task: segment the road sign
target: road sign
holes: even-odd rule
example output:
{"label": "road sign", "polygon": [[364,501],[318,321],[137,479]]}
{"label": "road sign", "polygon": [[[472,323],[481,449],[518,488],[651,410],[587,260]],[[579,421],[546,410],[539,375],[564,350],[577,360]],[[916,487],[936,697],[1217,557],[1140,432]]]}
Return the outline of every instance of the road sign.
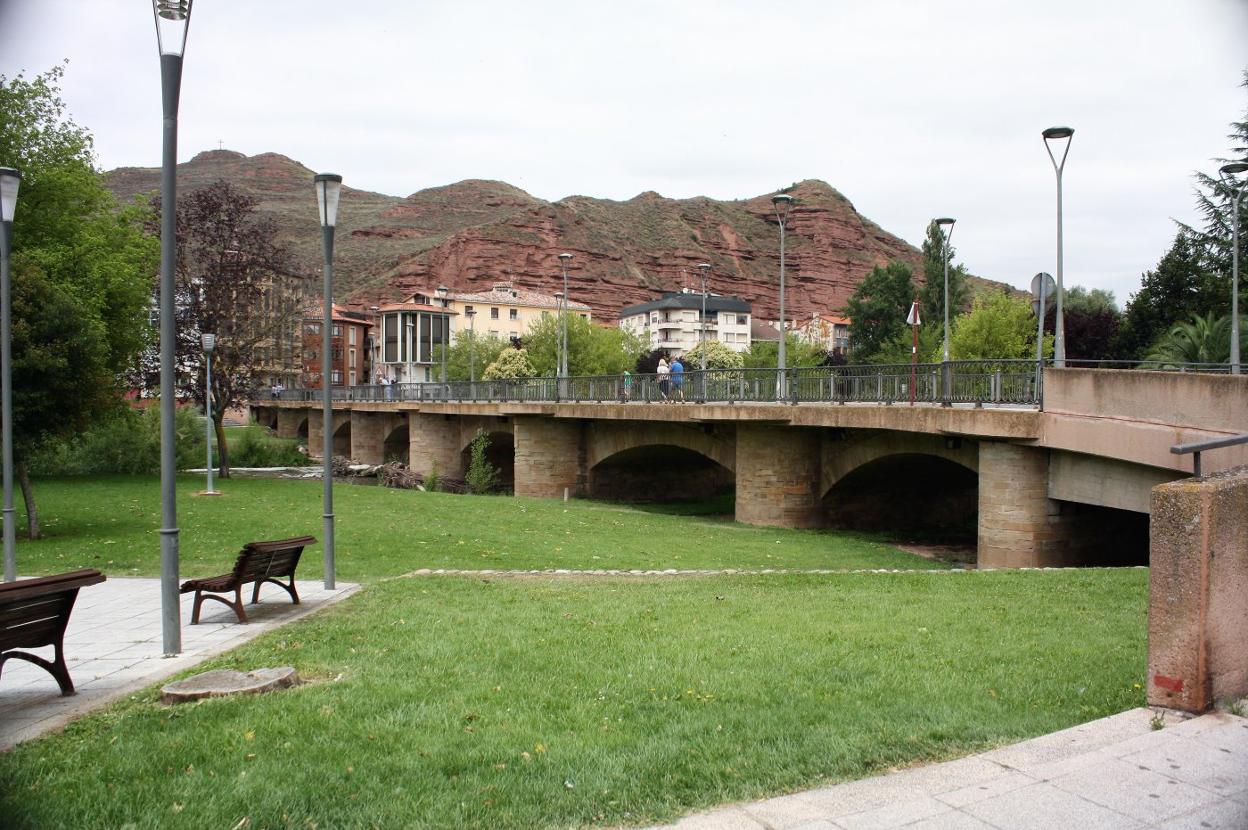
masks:
{"label": "road sign", "polygon": [[1035,275],[1031,283],[1031,291],[1033,298],[1031,303],[1033,314],[1039,315],[1042,288],[1045,306],[1052,303],[1056,292],[1056,282],[1050,274],[1042,272]]}

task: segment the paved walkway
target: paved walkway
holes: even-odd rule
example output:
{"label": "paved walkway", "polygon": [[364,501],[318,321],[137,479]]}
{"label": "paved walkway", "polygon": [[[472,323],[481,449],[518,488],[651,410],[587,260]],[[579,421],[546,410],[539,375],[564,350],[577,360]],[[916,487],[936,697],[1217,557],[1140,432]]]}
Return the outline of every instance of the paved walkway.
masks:
{"label": "paved walkway", "polygon": [[[75,718],[336,601],[354,592],[359,586],[340,583],[334,591],[325,591],[321,582],[296,582],[302,604],[293,606],[284,592],[272,586],[262,591],[260,604],[248,607],[249,625],[239,625],[232,611],[219,603],[205,602],[199,625],[190,625],[192,595],[182,595],[183,651],[178,657],[163,658],[159,579],[109,577],[105,583],[81,589],[65,637],[66,660],[78,694],[62,698],[56,681],[45,670],[21,660],[6,661],[0,680],[0,751],[62,726]],[[52,648],[34,650],[50,658]]]}
{"label": "paved walkway", "polygon": [[1183,721],[1169,716],[1163,729],[1152,729],[1153,711],[1140,708],[1042,737],[962,759],[693,815],[661,830],[881,830],[904,827],[908,830],[1043,830],[1050,828],[1141,828],[1245,830],[1248,826],[1248,719],[1219,712]]}

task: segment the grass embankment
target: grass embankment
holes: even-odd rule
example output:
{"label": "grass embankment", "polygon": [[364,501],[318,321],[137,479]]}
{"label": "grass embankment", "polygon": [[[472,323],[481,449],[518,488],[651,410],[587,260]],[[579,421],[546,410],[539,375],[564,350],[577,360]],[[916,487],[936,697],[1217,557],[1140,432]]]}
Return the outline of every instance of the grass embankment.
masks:
{"label": "grass embankment", "polygon": [[[0,758],[0,811],[7,827],[296,827],[517,828],[644,824],[700,807],[805,787],[1043,733],[1142,704],[1146,571],[1093,571],[567,580],[548,578],[414,578],[387,581],[324,613],[264,637],[209,664],[213,667],[293,664],[317,682],[284,693],[166,708],[151,690]],[[496,510],[506,501],[475,499]]]}
{"label": "grass embankment", "polygon": [[[344,485],[335,487],[337,576],[347,581],[367,581],[423,568],[516,569],[557,568],[616,569],[714,568],[936,568],[944,567],[860,535],[752,527],[679,515],[614,504],[507,497],[478,497]],[[119,477],[44,479],[35,484],[46,539],[18,542],[18,567],[23,575],[44,574],[94,566],[112,575],[159,575],[159,483],[155,478]],[[202,477],[184,476],[178,482],[181,572],[187,578],[224,573],[244,542],[306,534],[322,535],[320,481],[233,479],[214,483],[226,495],[211,497],[194,495],[205,487]],[[320,545],[306,551],[298,573],[303,580],[321,577]]]}

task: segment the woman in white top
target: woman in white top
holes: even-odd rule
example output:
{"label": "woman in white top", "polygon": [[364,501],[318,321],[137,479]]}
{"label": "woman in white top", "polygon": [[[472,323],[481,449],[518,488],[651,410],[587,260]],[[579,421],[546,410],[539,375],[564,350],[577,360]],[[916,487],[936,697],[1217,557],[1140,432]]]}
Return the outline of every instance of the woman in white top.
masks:
{"label": "woman in white top", "polygon": [[669,400],[670,376],[670,367],[664,358],[660,358],[657,367],[657,374],[661,393],[665,402]]}

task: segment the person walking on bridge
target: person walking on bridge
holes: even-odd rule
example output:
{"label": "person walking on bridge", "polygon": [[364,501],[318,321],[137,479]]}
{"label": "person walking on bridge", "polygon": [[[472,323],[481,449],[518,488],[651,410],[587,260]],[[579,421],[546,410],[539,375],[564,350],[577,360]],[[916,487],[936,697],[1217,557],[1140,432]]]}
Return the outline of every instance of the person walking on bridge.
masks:
{"label": "person walking on bridge", "polygon": [[679,398],[680,402],[684,402],[683,385],[684,368],[678,357],[673,359],[670,367],[673,391],[672,395],[673,399]]}
{"label": "person walking on bridge", "polygon": [[664,358],[660,358],[656,369],[660,391],[664,402],[669,402],[669,394],[671,370]]}

